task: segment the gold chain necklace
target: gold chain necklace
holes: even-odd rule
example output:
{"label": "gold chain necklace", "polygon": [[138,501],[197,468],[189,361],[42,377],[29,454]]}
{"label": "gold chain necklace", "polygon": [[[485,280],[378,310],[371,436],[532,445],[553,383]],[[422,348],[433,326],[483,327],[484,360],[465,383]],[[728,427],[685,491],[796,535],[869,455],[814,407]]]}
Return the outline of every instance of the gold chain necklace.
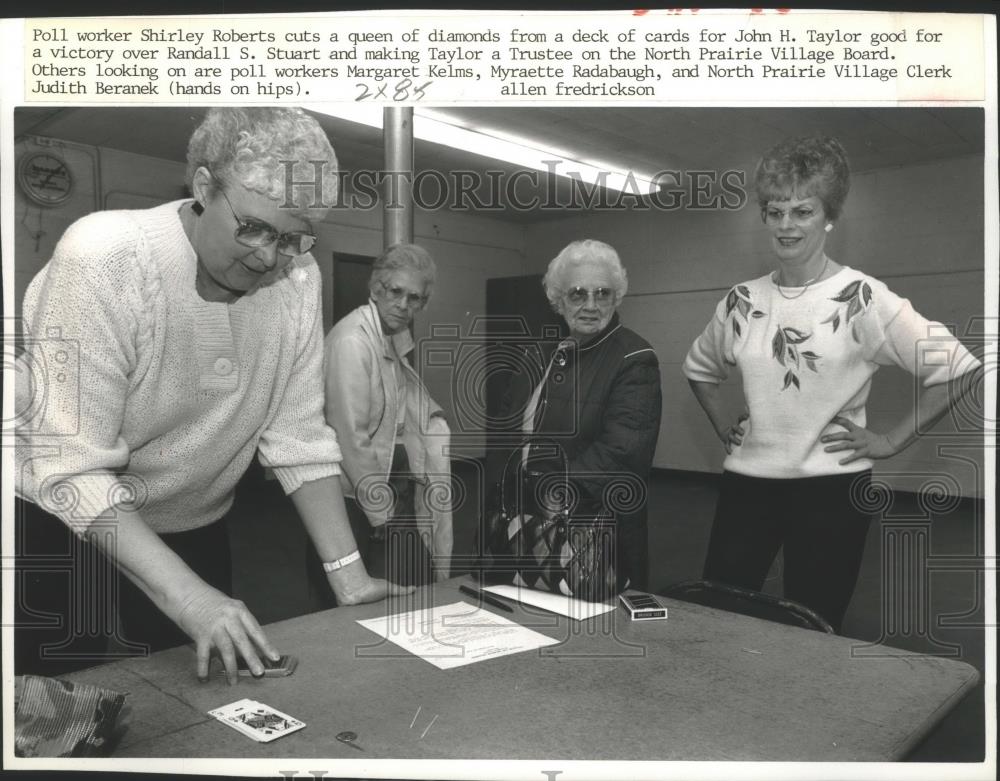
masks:
{"label": "gold chain necklace", "polygon": [[804,295],[811,285],[823,276],[828,266],[829,260],[828,256],[824,256],[824,263],[819,274],[807,281],[798,294],[793,296],[788,295],[784,292],[778,279],[780,275],[780,271],[776,271],[774,277],[774,281],[778,289],[780,295],[787,300],[794,300]]}

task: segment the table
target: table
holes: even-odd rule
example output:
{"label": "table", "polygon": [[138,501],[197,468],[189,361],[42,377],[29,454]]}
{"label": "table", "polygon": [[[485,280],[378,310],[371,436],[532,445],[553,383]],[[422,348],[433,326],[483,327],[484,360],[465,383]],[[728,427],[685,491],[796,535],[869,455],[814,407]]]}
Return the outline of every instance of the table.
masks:
{"label": "table", "polygon": [[[452,579],[391,602],[339,608],[271,624],[265,630],[280,650],[300,657],[297,673],[285,679],[244,680],[230,688],[221,676],[201,685],[194,676],[193,649],[184,647],[97,667],[68,677],[130,693],[131,723],[115,751],[114,757],[279,757],[459,759],[670,760],[763,760],[884,761],[901,759],[979,680],[972,666],[666,599],[669,620],[631,623],[620,609],[582,623],[520,607],[509,617],[561,641],[546,648],[442,671],[361,627],[355,620],[464,599],[456,589],[466,579]],[[268,744],[257,744],[208,716],[206,711],[244,697],[257,699],[305,721],[307,728]],[[355,731],[364,754],[334,739],[343,730]]]}

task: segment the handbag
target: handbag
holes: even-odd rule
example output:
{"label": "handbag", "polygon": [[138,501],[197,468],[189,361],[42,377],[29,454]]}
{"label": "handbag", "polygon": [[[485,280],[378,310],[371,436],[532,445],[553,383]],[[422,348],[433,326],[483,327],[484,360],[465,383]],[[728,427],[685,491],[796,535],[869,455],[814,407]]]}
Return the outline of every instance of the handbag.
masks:
{"label": "handbag", "polygon": [[[483,571],[485,579],[492,583],[506,583],[559,593],[593,602],[603,602],[615,596],[624,588],[615,559],[615,516],[603,505],[590,512],[580,512],[575,489],[569,478],[567,457],[562,447],[554,440],[533,438],[520,443],[506,459],[496,494],[498,507],[487,513],[484,530]],[[529,443],[542,443],[553,446],[559,457],[561,472],[530,472],[523,462],[519,470],[513,506],[508,502],[510,466],[516,455]]]}

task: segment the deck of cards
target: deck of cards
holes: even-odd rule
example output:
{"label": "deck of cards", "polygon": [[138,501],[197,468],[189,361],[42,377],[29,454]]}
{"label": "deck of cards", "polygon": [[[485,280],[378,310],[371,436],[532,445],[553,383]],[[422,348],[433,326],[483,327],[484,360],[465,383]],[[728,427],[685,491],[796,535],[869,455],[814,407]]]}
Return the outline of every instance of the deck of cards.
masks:
{"label": "deck of cards", "polygon": [[305,723],[262,703],[249,699],[244,699],[207,712],[213,717],[258,742],[269,742],[305,727]]}

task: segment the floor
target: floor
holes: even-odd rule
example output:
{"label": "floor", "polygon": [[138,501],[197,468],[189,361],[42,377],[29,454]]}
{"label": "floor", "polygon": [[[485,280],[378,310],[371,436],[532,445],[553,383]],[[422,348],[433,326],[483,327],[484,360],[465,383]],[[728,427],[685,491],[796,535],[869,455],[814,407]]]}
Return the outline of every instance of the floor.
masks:
{"label": "floor", "polygon": [[[875,641],[921,653],[941,654],[967,662],[984,673],[983,599],[984,573],[981,565],[984,503],[969,500],[921,502],[913,494],[899,494],[872,525],[858,586],[844,623],[843,634],[859,639],[859,647]],[[275,480],[266,480],[262,470],[255,466],[241,484],[237,499],[238,517],[245,518],[232,536],[236,594],[245,601],[262,624],[318,609],[309,600],[304,568],[306,533]],[[657,472],[651,480],[649,499],[651,508],[670,508],[660,513],[651,512],[650,533],[651,591],[658,591],[670,584],[700,577],[716,496],[716,476],[678,472]],[[984,760],[984,689],[982,681],[910,756],[912,762],[971,762]],[[478,512],[478,491],[470,490],[455,516],[455,553],[472,552]],[[780,556],[764,590],[780,594]],[[899,590],[879,573],[892,569],[907,586]],[[456,479],[469,479],[470,473],[456,473]]]}

